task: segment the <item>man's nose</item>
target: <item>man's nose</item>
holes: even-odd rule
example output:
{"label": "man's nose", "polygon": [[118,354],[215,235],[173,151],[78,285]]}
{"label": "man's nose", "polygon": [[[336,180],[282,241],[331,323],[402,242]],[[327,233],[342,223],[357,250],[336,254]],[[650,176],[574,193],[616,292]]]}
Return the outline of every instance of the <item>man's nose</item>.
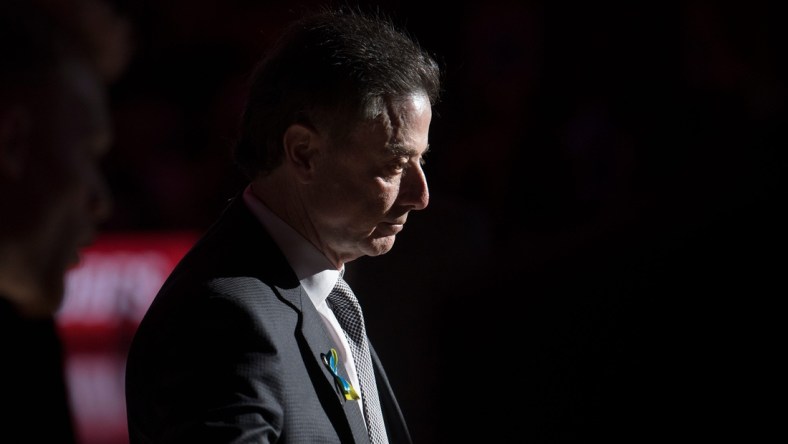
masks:
{"label": "man's nose", "polygon": [[429,191],[426,176],[420,164],[411,168],[407,169],[403,176],[400,190],[402,203],[410,206],[415,210],[420,210],[426,208],[429,202]]}

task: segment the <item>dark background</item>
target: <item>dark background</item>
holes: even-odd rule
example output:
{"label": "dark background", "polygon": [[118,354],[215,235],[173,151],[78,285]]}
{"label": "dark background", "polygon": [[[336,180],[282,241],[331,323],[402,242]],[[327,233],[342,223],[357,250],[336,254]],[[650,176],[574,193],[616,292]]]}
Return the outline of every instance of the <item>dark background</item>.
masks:
{"label": "dark background", "polygon": [[[785,17],[774,2],[526,2],[461,2],[385,1],[363,6],[385,12],[435,54],[445,71],[445,94],[435,109],[426,168],[431,190],[430,208],[413,214],[391,253],[350,263],[347,276],[365,308],[370,336],[385,364],[416,442],[646,442],[678,439],[756,438],[777,424],[777,413],[767,406],[778,393],[778,302],[785,297],[785,217],[786,76]],[[205,230],[244,183],[229,159],[248,72],[285,23],[322,2],[113,0],[113,7],[132,24],[130,63],[110,90],[116,140],[106,164],[116,208],[105,231]]]}

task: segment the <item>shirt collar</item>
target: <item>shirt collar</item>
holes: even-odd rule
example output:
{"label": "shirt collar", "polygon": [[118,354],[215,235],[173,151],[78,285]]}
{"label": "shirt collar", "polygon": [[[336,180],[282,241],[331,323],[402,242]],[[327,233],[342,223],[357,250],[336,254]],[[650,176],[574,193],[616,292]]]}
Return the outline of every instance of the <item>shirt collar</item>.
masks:
{"label": "shirt collar", "polygon": [[282,251],[305,291],[316,307],[323,304],[339,278],[344,273],[345,267],[337,271],[324,255],[311,243],[268,208],[253,192],[250,184],[245,189],[242,196],[244,203],[265,228]]}

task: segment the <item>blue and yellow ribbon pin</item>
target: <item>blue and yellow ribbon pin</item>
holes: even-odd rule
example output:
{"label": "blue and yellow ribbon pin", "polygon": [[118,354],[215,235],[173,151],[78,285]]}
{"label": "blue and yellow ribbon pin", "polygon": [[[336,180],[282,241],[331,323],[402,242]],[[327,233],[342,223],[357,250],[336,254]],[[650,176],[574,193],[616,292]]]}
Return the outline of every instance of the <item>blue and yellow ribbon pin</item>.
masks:
{"label": "blue and yellow ribbon pin", "polygon": [[338,358],[337,351],[333,348],[331,348],[328,354],[321,354],[323,362],[333,375],[337,387],[344,396],[346,400],[357,400],[361,398],[349,382],[339,375],[338,370]]}

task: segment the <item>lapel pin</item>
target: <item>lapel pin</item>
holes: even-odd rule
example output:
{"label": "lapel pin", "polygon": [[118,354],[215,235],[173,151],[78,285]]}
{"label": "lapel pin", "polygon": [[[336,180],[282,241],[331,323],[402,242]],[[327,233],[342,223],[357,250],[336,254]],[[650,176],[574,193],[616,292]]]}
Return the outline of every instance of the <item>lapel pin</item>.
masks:
{"label": "lapel pin", "polygon": [[338,358],[337,351],[333,348],[331,348],[328,354],[321,353],[321,357],[323,362],[332,374],[337,388],[344,396],[346,400],[358,400],[360,397],[357,392],[349,382],[339,375],[338,368]]}

